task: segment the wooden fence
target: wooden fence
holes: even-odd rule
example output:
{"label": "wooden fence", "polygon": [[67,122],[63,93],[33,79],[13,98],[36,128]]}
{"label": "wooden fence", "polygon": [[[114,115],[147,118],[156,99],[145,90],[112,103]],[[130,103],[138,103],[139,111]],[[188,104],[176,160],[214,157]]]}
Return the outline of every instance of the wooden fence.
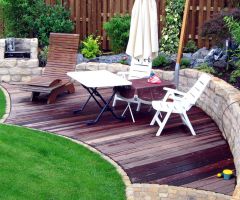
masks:
{"label": "wooden fence", "polygon": [[[106,33],[103,29],[103,23],[108,21],[111,17],[118,13],[121,14],[130,14],[135,0],[61,0],[61,3],[71,10],[71,17],[75,24],[75,32],[80,34],[82,40],[88,35],[93,33],[102,36],[102,47],[105,51],[109,49],[109,44],[107,38]],[[195,40],[199,48],[204,46],[209,47],[215,42],[210,38],[202,38],[200,35],[200,29],[203,24],[206,20],[210,19],[213,14],[219,12],[222,8],[227,7],[231,7],[231,0],[191,0],[190,5],[190,9],[188,19],[188,26],[185,38],[185,42],[189,39]],[[166,0],[156,0],[158,9],[158,14],[159,34],[164,26],[165,6]],[[53,5],[57,0],[45,0],[46,3]],[[0,23],[0,34],[1,32],[1,21]]]}
{"label": "wooden fence", "polygon": [[[134,3],[134,0],[62,0],[62,3],[66,5],[71,11],[71,17],[75,24],[75,32],[80,34],[81,39],[92,33],[102,36],[102,46],[106,51],[109,47],[107,39],[106,34],[102,27],[104,22],[108,21],[111,17],[118,13],[123,14],[130,13]],[[200,35],[200,29],[204,22],[212,17],[212,15],[218,12],[225,7],[231,7],[231,0],[191,0],[190,5],[190,9],[188,19],[188,26],[185,38],[185,42],[190,39],[194,39],[199,48],[204,46],[208,47],[212,46],[214,41],[210,38],[202,38]],[[158,9],[158,14],[159,34],[164,26],[165,6],[166,0],[156,0]],[[46,0],[46,3],[50,4],[54,4],[56,2],[53,0]]]}

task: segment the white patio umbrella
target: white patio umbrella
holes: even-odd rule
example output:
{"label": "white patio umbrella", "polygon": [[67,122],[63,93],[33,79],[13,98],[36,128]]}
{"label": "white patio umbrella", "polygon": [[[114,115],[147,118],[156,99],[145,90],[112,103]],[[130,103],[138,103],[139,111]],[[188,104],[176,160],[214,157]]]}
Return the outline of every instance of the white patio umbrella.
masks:
{"label": "white patio umbrella", "polygon": [[159,49],[158,34],[157,11],[156,1],[154,0],[135,0],[135,2],[132,11],[131,19],[131,23],[129,39],[127,48],[126,53],[134,58],[139,59],[148,59],[150,58],[151,60],[157,57]]}

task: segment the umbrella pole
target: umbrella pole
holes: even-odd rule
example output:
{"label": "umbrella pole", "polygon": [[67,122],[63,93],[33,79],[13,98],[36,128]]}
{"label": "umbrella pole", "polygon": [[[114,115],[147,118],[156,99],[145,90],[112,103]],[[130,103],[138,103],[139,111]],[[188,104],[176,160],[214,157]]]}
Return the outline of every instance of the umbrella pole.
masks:
{"label": "umbrella pole", "polygon": [[185,33],[186,33],[186,29],[188,13],[189,13],[190,0],[186,0],[185,5],[183,20],[181,31],[179,46],[178,51],[177,59],[175,67],[175,73],[174,77],[176,86],[178,89],[179,83],[179,75],[180,65],[183,49]]}

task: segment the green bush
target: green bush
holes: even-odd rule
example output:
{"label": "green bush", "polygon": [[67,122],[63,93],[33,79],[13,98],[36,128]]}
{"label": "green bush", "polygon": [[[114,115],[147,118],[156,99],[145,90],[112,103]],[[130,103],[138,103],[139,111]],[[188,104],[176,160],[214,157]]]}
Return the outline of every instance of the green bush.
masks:
{"label": "green bush", "polygon": [[197,47],[195,43],[195,41],[191,40],[189,40],[186,44],[184,48],[184,52],[187,53],[192,53],[196,52],[198,48]]}
{"label": "green bush", "polygon": [[181,64],[180,62],[181,69],[187,68],[190,67],[191,63],[191,60],[187,58],[182,58],[181,60]]}
{"label": "green bush", "polygon": [[154,67],[164,67],[168,65],[169,63],[170,65],[170,62],[167,57],[163,54],[159,54],[161,55],[157,55],[159,56],[157,57],[153,60],[152,65]]}
{"label": "green bush", "polygon": [[236,68],[232,73],[231,73],[229,82],[232,83],[236,83],[237,82],[237,78],[240,77],[240,60],[238,60],[238,61],[234,63],[234,64]]}
{"label": "green bush", "polygon": [[130,23],[131,19],[129,15],[122,16],[118,15],[117,15],[113,17],[108,22],[104,23],[103,27],[107,34],[110,40],[110,44],[111,50],[115,53],[120,53],[125,51],[126,49],[129,37],[130,27]]}
{"label": "green bush", "polygon": [[34,1],[32,0],[0,0],[1,4],[4,9],[4,19],[6,27],[5,28],[5,36],[20,37],[38,37],[39,41],[39,45],[42,47],[48,45],[48,40],[50,32],[61,32],[68,33],[72,32],[73,28],[74,28],[73,23],[70,19],[70,14],[69,10],[66,10],[62,5],[58,4],[51,6],[45,4],[43,0]]}
{"label": "green bush", "polygon": [[70,18],[70,12],[67,10],[61,5],[59,4],[55,4],[57,5],[51,6],[46,5],[45,9],[37,18],[34,22],[35,36],[37,36],[38,37],[40,46],[45,46],[49,44],[49,38],[50,32],[70,33],[72,32],[74,27],[73,23]]}
{"label": "green bush", "polygon": [[240,78],[240,67],[238,68],[232,72],[230,76],[230,81],[229,79],[230,83],[236,83],[237,82],[237,78]]}
{"label": "green bush", "polygon": [[198,67],[197,68],[198,70],[206,73],[213,74],[213,75],[217,73],[216,72],[213,67],[208,66],[208,64],[204,63]]}
{"label": "green bush", "polygon": [[100,47],[100,36],[96,37],[92,36],[94,35],[89,35],[82,43],[82,47],[80,52],[82,53],[84,57],[89,59],[94,58],[99,55],[101,54]]}
{"label": "green bush", "polygon": [[46,66],[47,62],[48,53],[49,51],[49,47],[47,46],[45,46],[40,52],[38,56],[39,60],[39,66],[43,67]]}
{"label": "green bush", "polygon": [[184,5],[185,0],[167,0],[166,3],[166,12],[165,25],[162,31],[162,36],[160,42],[160,50],[165,53],[169,54],[176,53],[178,48],[179,43],[180,27],[181,29],[182,20],[182,16]]}
{"label": "green bush", "polygon": [[229,30],[231,34],[231,35],[238,45],[239,43],[240,45],[240,22],[239,20],[235,20],[233,19],[235,18],[231,17],[226,16],[225,18],[224,16],[224,20],[229,29]]}

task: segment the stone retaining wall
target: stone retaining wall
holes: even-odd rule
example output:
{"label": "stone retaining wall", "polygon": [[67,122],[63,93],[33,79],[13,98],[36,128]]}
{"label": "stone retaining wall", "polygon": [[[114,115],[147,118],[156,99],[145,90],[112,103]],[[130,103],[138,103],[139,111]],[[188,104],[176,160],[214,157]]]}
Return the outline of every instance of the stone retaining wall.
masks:
{"label": "stone retaining wall", "polygon": [[12,81],[16,82],[21,81],[27,81],[31,80],[32,77],[39,75],[41,75],[42,71],[42,68],[39,68],[38,53],[38,41],[35,37],[34,39],[21,39],[23,40],[23,44],[31,46],[30,47],[31,57],[30,59],[22,58],[4,58],[5,48],[5,39],[0,39],[0,81],[8,82]]}
{"label": "stone retaining wall", "polygon": [[[199,99],[196,104],[203,110],[215,121],[222,133],[224,137],[228,142],[233,156],[236,169],[237,181],[237,185],[235,193],[236,199],[240,199],[240,91],[224,81],[216,77],[213,77],[204,92]],[[180,70],[179,85],[179,90],[187,92],[197,80],[202,73],[196,70],[190,69]],[[156,73],[163,79],[169,80],[173,80],[173,72],[167,72],[159,70],[156,70]]]}
{"label": "stone retaining wall", "polygon": [[231,200],[231,197],[226,195],[211,192],[199,190],[188,188],[179,187],[163,185],[151,184],[133,184],[131,188],[128,188],[127,193],[129,197],[128,200]]}
{"label": "stone retaining wall", "polygon": [[[204,110],[216,123],[221,131],[224,137],[228,142],[233,155],[236,169],[237,181],[238,184],[234,193],[234,200],[240,199],[240,91],[219,78],[213,77],[209,84],[200,98],[197,102],[197,106]],[[191,86],[192,87],[202,73],[196,70],[190,69],[185,69],[180,71],[179,86],[179,90],[187,92]],[[76,70],[99,70],[103,69],[108,70],[114,72],[123,71],[127,71],[128,68],[129,67],[121,64],[114,64],[92,63],[82,63],[77,66]],[[174,80],[174,72],[169,71],[155,70],[155,73],[159,75],[161,79],[166,80]],[[205,199],[219,199],[219,197],[211,197]],[[220,200],[221,199],[229,199],[225,196],[221,196]],[[161,199],[170,199],[172,198],[164,197]],[[135,189],[131,191],[134,193]],[[187,196],[184,197],[189,199]]]}

